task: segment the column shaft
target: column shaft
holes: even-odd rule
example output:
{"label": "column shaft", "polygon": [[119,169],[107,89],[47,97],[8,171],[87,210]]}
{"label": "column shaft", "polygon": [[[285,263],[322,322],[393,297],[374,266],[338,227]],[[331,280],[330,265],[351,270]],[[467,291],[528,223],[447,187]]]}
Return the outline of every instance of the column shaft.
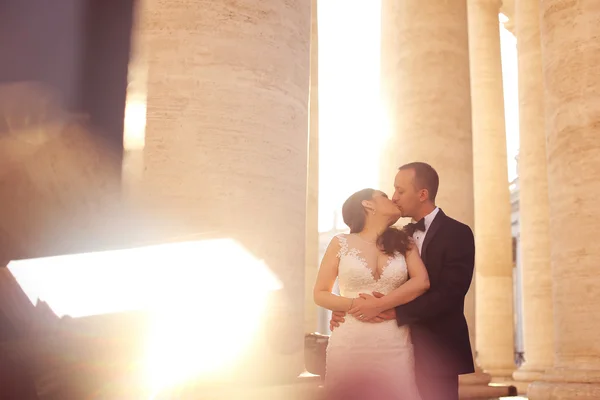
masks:
{"label": "column shaft", "polygon": [[[441,183],[438,201],[448,215],[473,226],[472,154],[469,79],[469,65],[466,5],[464,1],[452,2],[424,2],[417,0],[383,0],[382,5],[382,93],[391,135],[390,139],[399,145],[394,146],[393,163],[397,168],[404,163],[417,160],[431,163],[438,171]],[[390,179],[385,181],[386,187],[391,188],[396,169],[390,172]]]}
{"label": "column shaft", "polygon": [[[147,124],[144,152],[144,169],[141,186],[148,208],[164,217],[158,228],[159,237],[180,240],[191,238],[225,238],[233,240],[266,265],[283,285],[272,302],[249,355],[244,359],[238,373],[255,381],[290,381],[303,371],[304,329],[304,308],[308,111],[310,59],[310,2],[295,0],[282,2],[277,0],[232,2],[205,0],[190,0],[177,2],[152,2],[148,7],[143,29],[149,44]],[[223,289],[223,299],[216,298],[210,307],[218,307],[234,287],[247,285],[250,296],[257,296],[260,284],[250,281],[241,283],[228,262],[229,253],[220,260],[204,260],[198,268],[222,268],[222,280],[215,282],[199,282],[199,288],[203,285],[217,285]],[[220,310],[235,320],[243,315],[248,304],[239,304],[237,308]],[[207,329],[220,329],[209,324]]]}
{"label": "column shaft", "polygon": [[555,346],[554,367],[545,374],[543,382],[534,382],[530,387],[529,399],[600,399],[600,348],[598,344],[598,329],[600,325],[600,276],[597,269],[600,252],[598,241],[600,181],[600,164],[597,157],[600,150],[597,127],[600,119],[600,44],[596,34],[600,21],[600,5],[596,2],[586,1],[542,0],[540,4],[542,56],[546,98],[545,113],[547,147],[551,258],[552,267]]}
{"label": "column shaft", "polygon": [[499,23],[498,17],[500,2],[492,0],[468,0],[470,61],[473,137],[473,165],[476,256],[476,318],[477,330],[476,345],[479,365],[487,372],[496,377],[510,377],[514,369],[514,344],[511,215],[510,195],[508,184],[507,157]]}
{"label": "column shaft", "polygon": [[553,331],[552,308],[552,278],[550,264],[550,244],[547,165],[546,164],[546,139],[544,125],[544,89],[540,35],[539,0],[520,0],[515,3],[517,47],[518,53],[519,89],[520,144],[519,157],[519,209],[523,296],[525,364],[514,373],[515,380],[532,381],[541,378],[543,372],[551,366],[553,361],[553,335],[548,333]]}
{"label": "column shaft", "polygon": [[[413,161],[429,162],[440,174],[440,190],[437,197],[437,202],[447,214],[473,227],[473,175],[468,41],[466,1],[445,2],[441,1],[399,0],[383,0],[382,5],[382,47],[381,51],[382,97],[389,133],[389,139],[382,156],[381,187],[392,189],[393,178],[399,165]],[[465,314],[468,322],[473,349],[475,334],[475,317],[474,284],[465,300]],[[469,381],[480,382],[475,379]]]}
{"label": "column shaft", "polygon": [[308,171],[306,223],[306,260],[305,283],[305,333],[316,332],[318,327],[318,307],[314,304],[313,295],[313,289],[319,266],[319,241],[318,218],[319,156],[319,113],[318,90],[318,23],[317,0],[311,0],[311,34],[310,67],[309,130]]}

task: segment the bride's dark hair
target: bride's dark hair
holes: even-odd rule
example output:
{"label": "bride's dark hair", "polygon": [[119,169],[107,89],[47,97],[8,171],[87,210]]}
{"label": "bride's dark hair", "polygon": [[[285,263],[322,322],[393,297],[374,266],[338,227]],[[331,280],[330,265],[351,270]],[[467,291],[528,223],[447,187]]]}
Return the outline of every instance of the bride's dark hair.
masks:
{"label": "bride's dark hair", "polygon": [[[342,215],[344,222],[350,229],[350,233],[360,233],[364,228],[366,221],[367,212],[362,204],[363,200],[372,200],[375,190],[368,188],[359,191],[351,195],[344,203],[342,207]],[[391,256],[398,252],[405,255],[410,245],[409,237],[405,231],[394,227],[389,227],[377,238],[377,246],[386,254]]]}

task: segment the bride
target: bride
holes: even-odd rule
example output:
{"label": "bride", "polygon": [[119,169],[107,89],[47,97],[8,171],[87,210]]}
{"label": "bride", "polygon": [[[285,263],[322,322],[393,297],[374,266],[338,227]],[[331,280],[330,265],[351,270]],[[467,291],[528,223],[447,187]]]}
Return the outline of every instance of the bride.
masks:
{"label": "bride", "polygon": [[[355,398],[360,399],[375,398],[383,400],[420,400],[415,380],[413,354],[408,326],[397,327],[395,319],[371,324],[381,312],[409,302],[427,291],[429,287],[428,274],[416,248],[405,232],[391,227],[401,216],[401,211],[383,192],[371,189],[364,189],[348,197],[342,208],[343,219],[350,229],[350,233],[337,235],[329,244],[322,261],[314,289],[314,300],[316,304],[329,310],[348,312],[348,320],[332,333],[327,349],[326,372],[326,387],[330,398]],[[336,278],[339,279],[340,296],[334,295],[332,291]],[[370,295],[375,291],[384,295],[377,298]]]}

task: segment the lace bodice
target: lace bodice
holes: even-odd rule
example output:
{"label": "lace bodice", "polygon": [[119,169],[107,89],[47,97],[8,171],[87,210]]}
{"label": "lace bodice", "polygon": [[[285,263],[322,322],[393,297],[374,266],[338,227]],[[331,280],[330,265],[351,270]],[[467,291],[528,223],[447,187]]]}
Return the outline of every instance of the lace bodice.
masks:
{"label": "lace bodice", "polygon": [[336,236],[341,246],[338,256],[339,260],[338,275],[340,294],[345,297],[357,297],[359,293],[369,293],[376,291],[386,294],[403,284],[408,278],[408,271],[405,258],[399,253],[392,257],[380,253],[374,244],[366,242],[355,234],[341,234]]}

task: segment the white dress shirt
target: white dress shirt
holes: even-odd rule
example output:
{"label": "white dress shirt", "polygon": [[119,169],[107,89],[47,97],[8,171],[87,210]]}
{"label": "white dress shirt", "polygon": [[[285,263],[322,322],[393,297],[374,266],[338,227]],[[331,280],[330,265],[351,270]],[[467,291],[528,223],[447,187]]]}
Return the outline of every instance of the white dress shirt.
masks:
{"label": "white dress shirt", "polygon": [[425,232],[419,231],[414,231],[413,238],[417,246],[420,254],[424,241],[425,237],[429,228],[435,217],[439,211],[439,209],[437,206],[433,211],[424,217]]}

